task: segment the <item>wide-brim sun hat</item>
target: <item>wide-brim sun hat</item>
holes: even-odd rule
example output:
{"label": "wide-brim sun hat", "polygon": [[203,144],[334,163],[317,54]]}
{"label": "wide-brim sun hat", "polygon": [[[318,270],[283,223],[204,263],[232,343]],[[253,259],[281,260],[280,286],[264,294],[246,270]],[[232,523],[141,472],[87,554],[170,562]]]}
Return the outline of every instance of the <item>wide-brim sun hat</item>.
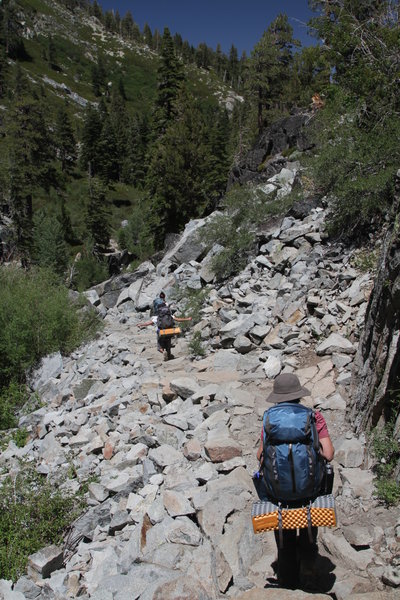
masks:
{"label": "wide-brim sun hat", "polygon": [[273,390],[267,398],[267,402],[272,403],[277,403],[299,399],[312,393],[309,390],[301,386],[299,379],[295,374],[289,373],[282,373],[275,378],[273,386]]}

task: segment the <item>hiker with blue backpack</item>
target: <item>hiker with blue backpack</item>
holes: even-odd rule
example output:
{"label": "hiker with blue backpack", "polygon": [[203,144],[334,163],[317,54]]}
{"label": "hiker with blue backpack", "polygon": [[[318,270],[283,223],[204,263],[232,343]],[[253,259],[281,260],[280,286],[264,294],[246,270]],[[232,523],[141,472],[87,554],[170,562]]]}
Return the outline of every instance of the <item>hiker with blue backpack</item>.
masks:
{"label": "hiker with blue backpack", "polygon": [[159,296],[154,299],[150,314],[150,316],[158,316],[158,311],[160,307],[166,304],[166,296],[164,291],[161,291],[159,295]]}
{"label": "hiker with blue backpack", "polygon": [[317,527],[313,527],[309,516],[307,528],[282,528],[282,507],[287,509],[307,506],[319,496],[326,493],[327,464],[333,459],[334,449],[325,420],[321,413],[299,403],[302,397],[310,395],[309,390],[302,386],[297,376],[291,373],[284,373],[277,376],[274,382],[273,389],[266,401],[275,405],[264,412],[260,444],[257,453],[260,466],[259,474],[262,480],[257,483],[257,490],[261,500],[268,500],[278,507],[279,515],[279,529],[274,531],[278,550],[278,583],[283,587],[295,589],[300,585],[310,590],[315,587],[314,574],[315,560],[317,556]]}
{"label": "hiker with blue backpack", "polygon": [[157,348],[164,356],[164,360],[170,360],[174,358],[171,351],[172,347],[172,339],[174,335],[178,335],[180,331],[175,322],[190,321],[192,317],[174,317],[170,308],[165,301],[165,293],[161,292],[158,298],[154,300],[152,308],[152,319],[144,323],[139,323],[137,327],[142,328],[152,324],[156,325],[157,335]]}

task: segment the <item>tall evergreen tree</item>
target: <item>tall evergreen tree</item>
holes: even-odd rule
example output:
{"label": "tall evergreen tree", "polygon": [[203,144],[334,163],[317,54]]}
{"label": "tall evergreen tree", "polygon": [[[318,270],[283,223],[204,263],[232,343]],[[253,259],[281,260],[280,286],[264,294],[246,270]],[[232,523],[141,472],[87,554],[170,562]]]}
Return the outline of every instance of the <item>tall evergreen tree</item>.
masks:
{"label": "tall evergreen tree", "polygon": [[132,39],[133,35],[134,21],[132,15],[130,11],[127,11],[121,22],[121,31],[123,36],[128,39]]}
{"label": "tall evergreen tree", "polygon": [[222,78],[223,76],[225,67],[224,62],[224,57],[221,46],[218,42],[216,49],[214,60],[214,67],[216,71],[218,76]]}
{"label": "tall evergreen tree", "polygon": [[145,23],[143,30],[143,36],[145,44],[146,44],[150,47],[152,47],[153,37],[151,30],[148,24],[149,23]]}
{"label": "tall evergreen tree", "polygon": [[394,182],[400,159],[398,139],[400,130],[400,89],[397,73],[399,62],[399,34],[398,3],[390,0],[338,0],[331,2],[325,1],[311,2],[312,8],[319,8],[319,15],[311,21],[312,26],[325,41],[321,49],[331,69],[332,84],[328,87],[324,109],[318,112],[314,121],[315,135],[318,151],[312,165],[312,171],[322,193],[332,199],[331,213],[331,229],[337,233],[350,235],[353,240],[371,230],[371,222],[380,223],[394,197]]}
{"label": "tall evergreen tree", "polygon": [[99,141],[101,134],[103,123],[99,111],[90,104],[88,104],[85,112],[81,140],[80,160],[79,160],[81,168],[88,171],[89,175],[92,176],[96,175],[98,169],[99,157]]}
{"label": "tall evergreen tree", "polygon": [[87,208],[86,223],[89,233],[93,240],[95,253],[102,252],[108,248],[111,230],[110,219],[110,213],[106,199],[106,190],[104,185],[98,178],[93,178],[90,182],[88,205]]}
{"label": "tall evergreen tree", "polygon": [[233,87],[237,87],[239,72],[239,64],[237,48],[232,44],[229,54],[228,69],[230,84]]}
{"label": "tall evergreen tree", "polygon": [[103,124],[102,131],[98,143],[97,150],[98,154],[96,174],[101,178],[103,182],[108,183],[111,181],[117,181],[119,178],[120,166],[117,137],[110,117],[109,116]]}
{"label": "tall evergreen tree", "polygon": [[265,126],[282,111],[287,101],[285,97],[285,88],[287,83],[289,70],[293,59],[293,47],[299,45],[298,41],[293,38],[293,28],[289,25],[287,16],[280,14],[270,25],[252,51],[248,65],[247,84],[247,91],[250,103],[257,106],[257,127],[260,134]]}
{"label": "tall evergreen tree", "polygon": [[79,242],[76,237],[73,230],[71,219],[69,212],[66,207],[65,202],[65,198],[63,195],[61,198],[61,210],[59,218],[59,221],[62,228],[63,236],[64,240],[69,244],[73,245]]}
{"label": "tall evergreen tree", "polygon": [[70,118],[69,117],[66,103],[57,110],[55,129],[55,143],[57,152],[57,156],[61,163],[61,169],[63,173],[71,173],[76,163],[77,157],[76,142]]}
{"label": "tall evergreen tree", "polygon": [[182,93],[176,106],[177,112],[176,119],[170,123],[164,135],[160,137],[152,150],[147,180],[147,184],[150,194],[153,199],[154,230],[157,247],[161,247],[167,232],[179,232],[190,218],[201,215],[209,202],[210,183],[207,178],[208,158],[206,127],[202,116],[195,103],[186,93]]}
{"label": "tall evergreen tree", "polygon": [[51,186],[56,186],[56,179],[53,161],[53,143],[44,116],[44,108],[39,101],[31,98],[25,97],[15,102],[7,115],[6,142],[8,157],[10,190],[11,212],[16,231],[16,239],[25,264],[28,262],[31,248],[32,236],[33,196],[36,189],[40,187],[48,191]]}
{"label": "tall evergreen tree", "polygon": [[6,48],[6,43],[4,27],[4,10],[0,7],[0,99],[5,95],[7,84],[7,78],[9,71]]}
{"label": "tall evergreen tree", "polygon": [[47,42],[47,61],[51,68],[54,69],[58,69],[57,64],[57,52],[55,44],[52,36],[49,36]]}
{"label": "tall evergreen tree", "polygon": [[155,104],[155,119],[156,127],[159,132],[163,132],[174,117],[175,113],[175,103],[184,80],[183,68],[176,56],[173,41],[168,28],[165,28],[163,38],[161,52],[161,63],[157,73],[158,92]]}
{"label": "tall evergreen tree", "polygon": [[146,156],[151,132],[148,118],[144,115],[137,114],[132,118],[129,126],[128,133],[122,166],[121,178],[124,183],[132,184],[138,187],[144,186],[147,169],[147,163]]}
{"label": "tall evergreen tree", "polygon": [[68,256],[67,247],[64,238],[63,229],[59,221],[55,216],[47,215],[40,211],[34,215],[33,244],[33,259],[38,265],[49,269],[59,276],[63,276],[66,271],[68,263]]}
{"label": "tall evergreen tree", "polygon": [[162,37],[159,30],[156,28],[153,33],[152,44],[151,48],[157,52],[159,52],[161,47],[162,41]]}
{"label": "tall evergreen tree", "polygon": [[2,37],[4,41],[5,51],[7,56],[13,59],[23,58],[26,57],[26,53],[23,41],[22,32],[22,26],[18,12],[18,6],[14,0],[3,0],[0,7],[1,13]]}

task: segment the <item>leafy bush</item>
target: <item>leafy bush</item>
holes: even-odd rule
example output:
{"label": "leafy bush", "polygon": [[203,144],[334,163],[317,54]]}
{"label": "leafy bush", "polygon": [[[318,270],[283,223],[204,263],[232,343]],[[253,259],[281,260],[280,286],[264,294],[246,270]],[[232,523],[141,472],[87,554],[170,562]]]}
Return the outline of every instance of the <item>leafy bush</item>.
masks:
{"label": "leafy bush", "polygon": [[61,277],[65,274],[68,262],[68,256],[67,247],[64,238],[64,234],[62,226],[56,217],[51,215],[45,215],[42,211],[38,211],[34,218],[34,258],[37,264],[41,267],[49,268]]}
{"label": "leafy bush", "polygon": [[184,330],[187,327],[193,326],[201,320],[201,309],[203,308],[205,300],[210,291],[204,288],[195,290],[187,287],[175,287],[172,296],[173,303],[179,303],[179,311],[176,316],[191,317],[191,321],[179,323]]}
{"label": "leafy bush", "polygon": [[27,371],[33,367],[41,357],[56,351],[68,353],[85,340],[91,337],[101,324],[93,311],[80,311],[80,306],[71,302],[68,296],[68,290],[57,282],[53,274],[46,270],[34,269],[27,272],[17,268],[2,268],[0,272],[0,390],[12,382],[23,382]]}
{"label": "leafy bush", "polygon": [[203,345],[202,347],[201,338],[201,333],[200,331],[196,331],[193,335],[191,340],[189,344],[189,347],[192,355],[197,356],[203,356],[205,355],[205,351]]}
{"label": "leafy bush", "polygon": [[119,230],[117,235],[119,245],[122,249],[126,249],[138,259],[142,261],[150,257],[154,252],[154,237],[151,230],[152,217],[149,205],[144,201],[140,201],[133,209],[129,217],[127,225]]}
{"label": "leafy bush", "polygon": [[371,229],[371,222],[378,224],[389,208],[393,198],[394,181],[400,158],[398,141],[400,133],[400,119],[394,115],[390,121],[390,127],[384,127],[380,124],[364,124],[359,113],[359,99],[352,100],[346,92],[336,89],[331,91],[325,108],[320,112],[313,128],[314,138],[317,145],[317,153],[310,160],[309,165],[315,181],[318,182],[319,195],[328,197],[332,208],[329,228],[332,234],[344,233],[353,238],[368,233]]}
{"label": "leafy bush", "polygon": [[81,292],[109,278],[109,272],[108,267],[104,260],[89,251],[85,250],[79,260],[74,263],[72,282],[74,288]]}
{"label": "leafy bush", "polygon": [[0,548],[0,578],[16,581],[24,572],[26,567],[28,556],[47,545],[60,543],[67,527],[79,515],[83,508],[83,502],[82,498],[66,493],[34,471],[32,467],[24,466],[15,477],[8,475],[2,482],[0,489],[0,537],[2,541]]}
{"label": "leafy bush", "polygon": [[210,248],[217,243],[223,246],[223,250],[215,255],[212,261],[212,267],[218,280],[222,280],[237,273],[244,268],[252,251],[254,251],[257,229],[270,216],[281,213],[288,209],[295,199],[295,194],[293,193],[283,198],[275,199],[252,187],[236,188],[231,190],[224,199],[224,212],[216,215],[201,232],[207,244]]}
{"label": "leafy bush", "polygon": [[377,462],[374,470],[376,474],[377,478],[375,482],[376,489],[376,493],[379,499],[388,505],[394,505],[400,503],[400,484],[393,476],[397,465],[400,459],[400,443],[398,438],[394,435],[395,431],[395,421],[394,419],[381,428],[375,428],[372,437],[372,450]]}
{"label": "leafy bush", "polygon": [[0,430],[8,429],[16,427],[17,423],[16,416],[16,410],[25,404],[29,398],[29,394],[25,386],[14,382],[12,382],[8,386],[1,390],[0,397]]}

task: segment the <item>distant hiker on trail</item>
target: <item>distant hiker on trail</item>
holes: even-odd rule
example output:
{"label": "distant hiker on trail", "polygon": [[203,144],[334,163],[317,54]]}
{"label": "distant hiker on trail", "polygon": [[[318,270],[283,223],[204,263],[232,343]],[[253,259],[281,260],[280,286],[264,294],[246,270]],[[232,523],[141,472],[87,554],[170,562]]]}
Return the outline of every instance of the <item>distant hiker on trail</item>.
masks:
{"label": "distant hiker on trail", "polygon": [[[257,453],[262,475],[262,498],[289,508],[299,507],[321,495],[321,488],[325,475],[325,464],[333,459],[334,449],[325,420],[319,412],[308,408],[300,403],[301,398],[311,394],[306,388],[302,387],[296,374],[284,373],[277,376],[274,381],[273,390],[267,398],[267,402],[276,404],[264,413],[260,444]],[[282,529],[274,531],[278,550],[278,583],[283,587],[294,589],[300,584],[310,589],[315,586],[315,560],[317,556],[317,527],[312,527],[298,529]]]}
{"label": "distant hiker on trail", "polygon": [[158,310],[162,305],[166,304],[166,296],[164,291],[161,291],[158,297],[155,298],[150,312],[150,316],[158,316]]}
{"label": "distant hiker on trail", "polygon": [[175,357],[171,354],[172,341],[173,335],[178,335],[181,331],[179,327],[177,327],[175,322],[190,321],[192,317],[180,318],[174,316],[165,302],[158,304],[157,311],[157,315],[153,316],[151,320],[137,325],[140,329],[149,325],[156,325],[157,331],[157,349],[164,354],[164,360],[169,360]]}

